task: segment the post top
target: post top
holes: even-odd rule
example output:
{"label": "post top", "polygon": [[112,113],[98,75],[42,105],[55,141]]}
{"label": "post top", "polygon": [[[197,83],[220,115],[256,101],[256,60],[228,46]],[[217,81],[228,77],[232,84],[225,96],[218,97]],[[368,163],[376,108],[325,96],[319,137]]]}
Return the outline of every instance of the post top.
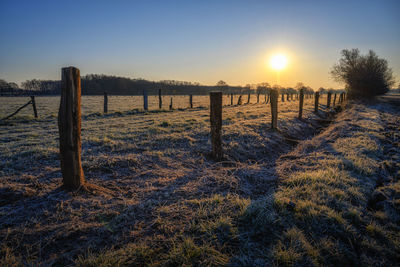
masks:
{"label": "post top", "polygon": [[69,67],[64,67],[62,68],[62,72],[67,71],[78,71],[79,73],[79,69],[75,67],[71,66],[67,66]]}

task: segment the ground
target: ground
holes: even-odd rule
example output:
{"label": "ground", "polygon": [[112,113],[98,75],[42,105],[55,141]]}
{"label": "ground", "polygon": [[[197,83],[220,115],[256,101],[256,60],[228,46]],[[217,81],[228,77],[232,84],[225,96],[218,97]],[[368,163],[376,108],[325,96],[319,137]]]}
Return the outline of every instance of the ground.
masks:
{"label": "ground", "polygon": [[[153,111],[146,113],[134,111],[115,111],[105,116],[89,107],[83,112],[82,132],[83,167],[87,181],[108,189],[109,193],[99,192],[93,195],[77,192],[66,192],[61,189],[61,174],[59,169],[56,112],[49,103],[46,113],[36,120],[24,114],[2,125],[0,129],[0,156],[1,196],[0,211],[1,265],[71,265],[92,266],[157,265],[212,266],[231,265],[238,266],[293,265],[326,265],[362,263],[376,265],[395,265],[399,254],[399,159],[399,109],[388,103],[352,103],[330,124],[333,115],[323,104],[318,115],[312,113],[314,99],[307,99],[304,120],[297,120],[298,101],[279,103],[279,132],[270,131],[270,107],[264,103],[223,107],[223,137],[225,156],[223,162],[214,162],[209,156],[209,111],[206,107],[168,111]],[[96,108],[101,107],[101,98],[92,100]]]}

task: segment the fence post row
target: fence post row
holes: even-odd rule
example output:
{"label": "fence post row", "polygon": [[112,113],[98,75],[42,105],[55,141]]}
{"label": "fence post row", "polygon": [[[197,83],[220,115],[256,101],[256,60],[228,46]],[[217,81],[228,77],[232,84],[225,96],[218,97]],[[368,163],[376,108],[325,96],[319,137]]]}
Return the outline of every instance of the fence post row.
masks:
{"label": "fence post row", "polygon": [[271,127],[273,130],[277,129],[277,125],[278,107],[278,100],[279,94],[277,90],[271,90],[270,95],[271,114]]}
{"label": "fence post row", "polygon": [[315,92],[315,103],[314,112],[316,113],[318,112],[319,102],[319,92]]}
{"label": "fence post row", "polygon": [[107,92],[104,92],[104,102],[103,100],[104,104],[103,108],[103,112],[105,115],[108,111],[108,96]]}
{"label": "fence post row", "polygon": [[191,109],[193,109],[193,96],[191,93],[189,96],[189,104]]}
{"label": "fence post row", "polygon": [[331,98],[332,93],[330,92],[328,92],[327,95],[327,108],[330,108]]}
{"label": "fence post row", "polygon": [[35,101],[35,97],[34,96],[30,96],[33,109],[35,119],[36,118],[38,118],[36,105]]}
{"label": "fence post row", "polygon": [[81,82],[79,69],[72,67],[68,67],[66,68],[62,68],[61,97],[58,119],[60,150],[60,154],[61,170],[63,178],[63,185],[68,189],[76,190],[85,184],[85,180],[81,162]]}
{"label": "fence post row", "polygon": [[219,161],[223,158],[222,143],[221,137],[222,119],[222,92],[210,92],[210,114],[211,134],[212,156],[215,160]]}
{"label": "fence post row", "polygon": [[304,90],[302,87],[300,90],[299,106],[299,118],[301,121],[303,112],[304,96]]}

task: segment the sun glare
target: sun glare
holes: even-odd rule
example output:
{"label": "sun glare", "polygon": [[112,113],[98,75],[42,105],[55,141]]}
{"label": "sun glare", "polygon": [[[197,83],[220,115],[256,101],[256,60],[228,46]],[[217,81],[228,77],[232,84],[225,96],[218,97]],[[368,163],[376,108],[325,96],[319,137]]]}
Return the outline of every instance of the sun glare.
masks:
{"label": "sun glare", "polygon": [[280,70],[284,69],[286,66],[288,61],[285,55],[281,54],[277,54],[272,57],[270,61],[270,64],[272,68],[279,71]]}

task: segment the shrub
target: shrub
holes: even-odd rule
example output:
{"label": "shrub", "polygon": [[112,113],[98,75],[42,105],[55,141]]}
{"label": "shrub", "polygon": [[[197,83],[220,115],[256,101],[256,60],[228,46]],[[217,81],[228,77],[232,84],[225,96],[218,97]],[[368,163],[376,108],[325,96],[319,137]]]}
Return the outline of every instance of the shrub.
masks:
{"label": "shrub", "polygon": [[349,97],[370,97],[386,93],[395,82],[392,71],[388,66],[387,60],[379,58],[374,51],[370,50],[366,55],[361,55],[359,49],[353,49],[349,50],[345,49],[341,51],[342,57],[339,61],[339,63],[334,65],[332,69],[331,74],[336,81],[345,83]]}

